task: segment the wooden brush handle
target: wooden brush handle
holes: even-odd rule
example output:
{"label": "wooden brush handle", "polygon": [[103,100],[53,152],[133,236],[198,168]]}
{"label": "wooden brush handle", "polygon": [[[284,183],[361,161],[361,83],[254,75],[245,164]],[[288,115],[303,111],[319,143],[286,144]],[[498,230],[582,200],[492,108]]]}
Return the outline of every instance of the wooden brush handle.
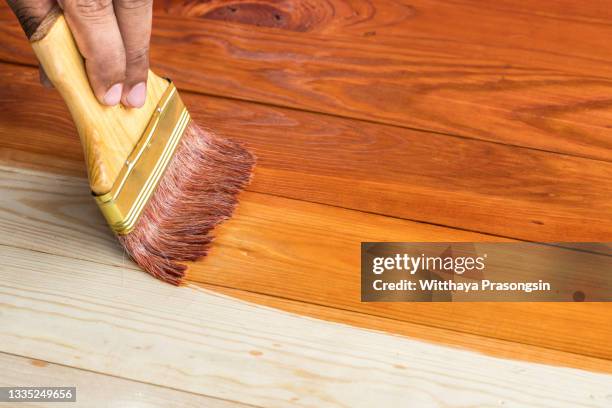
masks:
{"label": "wooden brush handle", "polygon": [[136,109],[125,108],[120,105],[109,107],[99,104],[89,84],[83,59],[79,52],[69,28],[61,12],[55,9],[45,20],[31,39],[32,48],[50,80],[60,93],[68,107],[78,131],[84,151],[91,189],[96,194],[104,194],[109,192],[128,156],[144,131],[160,98],[168,85],[168,82],[149,71],[146,102],[142,108]]}

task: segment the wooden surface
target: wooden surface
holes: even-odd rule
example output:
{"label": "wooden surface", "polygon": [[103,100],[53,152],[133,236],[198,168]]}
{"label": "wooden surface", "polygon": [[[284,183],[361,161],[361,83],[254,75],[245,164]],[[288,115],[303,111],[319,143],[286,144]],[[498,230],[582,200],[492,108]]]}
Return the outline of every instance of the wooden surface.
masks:
{"label": "wooden surface", "polygon": [[[202,395],[261,406],[396,406],[400,405],[450,407],[505,405],[539,407],[604,407],[609,401],[612,376],[577,370],[497,359],[452,348],[436,346],[404,338],[301,317],[239,301],[195,287],[174,288],[131,269],[0,245],[3,263],[0,267],[1,323],[0,341],[2,352],[49,362]],[[116,250],[112,263],[121,263],[121,253]]]}
{"label": "wooden surface", "polygon": [[[0,387],[35,387],[43,385],[51,387],[58,387],[73,386],[77,388],[77,401],[70,403],[53,403],[53,406],[92,407],[94,403],[98,406],[113,407],[136,407],[159,408],[175,407],[180,408],[199,408],[203,407],[218,408],[245,408],[249,405],[204,396],[117,377],[51,363],[45,361],[21,357],[0,352],[0,364],[3,368],[0,378]],[[18,403],[18,407],[49,407],[49,402]],[[0,402],[0,406],[8,405]]]}
{"label": "wooden surface", "polygon": [[[169,0],[156,2],[155,23],[152,38],[152,63],[159,72],[174,79],[181,88],[212,94],[362,119],[533,148],[607,160],[612,159],[609,122],[612,90],[609,42],[612,29],[602,18],[608,7],[607,2],[595,1],[570,7],[557,0],[531,7],[527,1],[511,0],[500,6],[475,1],[397,0],[324,1],[316,0],[265,2],[195,2]],[[4,4],[0,16],[0,31],[4,47],[0,48],[0,60],[34,64],[31,52],[22,40],[20,29]]]}
{"label": "wooden surface", "polygon": [[[164,387],[199,398],[219,397],[218,404],[244,403],[265,406],[371,405],[371,395],[378,393],[377,405],[452,406],[610,406],[611,376],[555,367],[562,366],[612,374],[612,309],[609,304],[412,304],[359,302],[359,241],[564,241],[575,247],[581,241],[612,242],[612,117],[609,8],[605,2],[576,3],[566,0],[533,3],[521,0],[495,2],[418,0],[330,1],[183,2],[170,0],[155,2],[152,66],[175,81],[195,120],[225,136],[242,141],[260,157],[254,182],[244,196],[235,218],[221,227],[210,257],[190,268],[191,287],[174,289],[152,281],[123,256],[88,193],[81,149],[75,129],[57,92],[39,87],[32,53],[6,5],[0,5],[0,163],[0,317],[9,329],[0,332],[0,358],[15,358],[14,367],[24,367],[20,355],[87,371],[121,391],[151,385],[153,402],[168,397]],[[393,337],[363,329],[373,329],[409,337]]]}
{"label": "wooden surface", "polygon": [[[244,142],[258,157],[257,175],[249,190],[280,196],[492,234],[498,236],[548,242],[609,241],[612,236],[612,163],[562,155],[473,140],[468,140],[392,127],[181,92],[195,120],[221,134]],[[0,63],[3,74],[0,78],[0,100],[6,108],[0,111],[0,131],[8,137],[0,138],[0,146],[23,151],[41,153],[56,152],[59,157],[76,161],[82,161],[82,153],[67,111],[54,90],[41,90],[35,70]],[[19,133],[19,138],[9,137]]]}
{"label": "wooden surface", "polygon": [[[578,304],[554,304],[505,303],[483,304],[457,303],[359,303],[359,246],[354,242],[407,240],[412,241],[486,241],[486,236],[462,231],[255,193],[245,193],[235,217],[218,230],[218,241],[210,257],[192,266],[187,277],[192,281],[224,288],[235,288],[247,293],[267,295],[262,298],[244,298],[270,304],[266,297],[298,301],[316,317],[324,306],[346,312],[357,312],[365,319],[385,318],[392,321],[383,328],[394,333],[404,323],[415,323],[428,327],[435,327],[546,348],[563,352],[602,359],[597,369],[612,372],[610,343],[601,340],[612,338],[608,304],[598,303]],[[115,257],[119,247],[87,193],[88,189],[83,179],[5,168],[0,173],[0,192],[4,198],[0,203],[0,244],[83,259],[133,269],[137,269],[128,259]],[[544,358],[547,363],[583,367],[578,357],[565,358]],[[499,355],[496,347],[475,347],[490,354]],[[349,321],[352,317],[343,318],[341,312],[332,320]],[[362,323],[364,327],[381,328],[380,323],[370,325]],[[532,361],[534,356],[528,353],[523,357]]]}

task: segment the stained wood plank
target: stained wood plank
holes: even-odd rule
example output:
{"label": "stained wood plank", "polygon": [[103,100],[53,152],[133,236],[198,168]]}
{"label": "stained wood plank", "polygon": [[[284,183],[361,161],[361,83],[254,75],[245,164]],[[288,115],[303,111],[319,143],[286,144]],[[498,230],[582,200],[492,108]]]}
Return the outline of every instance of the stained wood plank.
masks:
{"label": "stained wood plank", "polygon": [[537,407],[604,407],[609,399],[612,376],[497,359],[406,339],[291,315],[188,287],[176,288],[121,268],[1,246],[0,289],[2,293],[0,345],[1,351],[64,364],[192,392],[268,406],[360,406],[409,404],[418,406],[449,407],[500,404]]}
{"label": "stained wood plank", "polygon": [[[199,408],[203,407],[218,408],[246,408],[248,405],[178,391],[166,388],[97,373],[49,363],[45,361],[0,353],[0,387],[64,387],[71,386],[77,389],[77,401],[72,403],[55,403],[51,405],[78,407],[132,407],[165,408],[170,406],[180,408]],[[18,407],[49,407],[49,402],[29,402],[27,403],[18,403]],[[7,406],[7,404],[0,402],[0,406]]]}
{"label": "stained wood plank", "polygon": [[[308,204],[297,202],[282,204],[282,211],[267,211],[276,206],[273,197],[262,196],[258,203],[243,203],[235,219],[219,228],[218,243],[204,261],[191,265],[189,278],[196,281],[246,290],[286,298],[428,325],[608,359],[612,359],[612,349],[608,340],[612,338],[612,305],[608,303],[577,304],[565,303],[532,304],[526,303],[477,304],[469,303],[361,303],[360,298],[360,242],[429,241],[444,241],[448,235],[446,231],[425,236],[412,226],[360,213],[341,214],[326,207],[309,208]],[[448,241],[464,241],[456,236]],[[243,267],[232,268],[239,261]],[[265,225],[260,224],[265,215]],[[492,239],[481,235],[484,240]]]}
{"label": "stained wood plank", "polygon": [[[244,0],[228,4],[221,2],[159,2],[152,41],[152,62],[162,73],[172,78],[184,89],[418,128],[611,161],[612,155],[609,121],[612,115],[610,95],[612,90],[609,38],[612,28],[587,16],[597,14],[597,5],[586,7],[587,17],[576,18],[572,8],[563,9],[563,5],[525,6],[523,1],[509,1],[502,5],[462,2],[383,0],[347,2],[310,0],[296,4],[289,2],[252,2]],[[7,6],[0,7],[0,59],[31,64],[35,62]]]}
{"label": "stained wood plank", "polygon": [[[221,134],[242,141],[259,156],[258,171],[250,190],[403,218],[534,241],[611,241],[612,234],[612,163],[571,157],[479,141],[459,139],[393,127],[185,93],[185,98],[196,120]],[[35,70],[1,64],[3,75],[0,79],[0,99],[5,107],[0,113],[0,147],[53,156],[48,168],[57,168],[60,164],[69,162],[69,169],[78,171],[82,155],[74,127],[63,104],[54,91],[40,89]]]}
{"label": "stained wood plank", "polygon": [[475,7],[479,6],[498,11],[508,12],[517,15],[533,15],[551,18],[555,18],[561,21],[580,21],[595,24],[599,24],[610,25],[610,18],[612,18],[612,14],[608,5],[605,1],[593,1],[582,4],[577,3],[572,0],[552,0],[544,2],[534,2],[527,0],[502,0],[489,4],[482,4],[477,0],[453,0],[453,4]]}
{"label": "stained wood plank", "polygon": [[[497,238],[461,231],[255,193],[245,193],[241,198],[241,204],[234,218],[219,228],[217,241],[209,258],[193,266],[188,277],[198,282],[238,289],[312,304],[316,304],[403,321],[495,338],[599,358],[612,360],[612,308],[607,303],[573,304],[537,304],[523,303],[469,304],[360,303],[359,290],[359,241],[480,241]],[[86,180],[4,167],[0,174],[0,244],[114,265],[123,268],[136,268],[122,253],[91,200],[86,194]]]}

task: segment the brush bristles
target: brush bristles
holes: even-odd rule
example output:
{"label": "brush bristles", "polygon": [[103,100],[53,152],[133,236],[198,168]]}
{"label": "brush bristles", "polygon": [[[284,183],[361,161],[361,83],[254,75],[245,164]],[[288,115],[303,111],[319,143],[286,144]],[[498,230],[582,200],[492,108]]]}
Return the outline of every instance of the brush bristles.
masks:
{"label": "brush bristles", "polygon": [[182,262],[196,260],[206,255],[213,238],[212,231],[219,224],[230,217],[237,203],[237,194],[249,183],[255,160],[253,156],[239,144],[200,129],[192,120],[187,128],[170,164],[132,232],[118,237],[125,250],[138,265],[155,277],[169,283],[176,285],[180,284],[187,268]]}

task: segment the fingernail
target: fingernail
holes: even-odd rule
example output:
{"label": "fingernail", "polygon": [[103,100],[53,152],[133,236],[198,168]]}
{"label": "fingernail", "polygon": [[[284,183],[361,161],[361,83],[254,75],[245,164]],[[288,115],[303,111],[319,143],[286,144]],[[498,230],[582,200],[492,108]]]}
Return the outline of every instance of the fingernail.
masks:
{"label": "fingernail", "polygon": [[132,88],[127,96],[127,101],[130,106],[138,108],[143,106],[145,102],[146,94],[146,86],[144,82],[140,82],[133,87]]}
{"label": "fingernail", "polygon": [[117,105],[120,101],[121,98],[123,85],[121,83],[117,83],[110,88],[105,95],[103,100],[106,105],[111,106]]}

